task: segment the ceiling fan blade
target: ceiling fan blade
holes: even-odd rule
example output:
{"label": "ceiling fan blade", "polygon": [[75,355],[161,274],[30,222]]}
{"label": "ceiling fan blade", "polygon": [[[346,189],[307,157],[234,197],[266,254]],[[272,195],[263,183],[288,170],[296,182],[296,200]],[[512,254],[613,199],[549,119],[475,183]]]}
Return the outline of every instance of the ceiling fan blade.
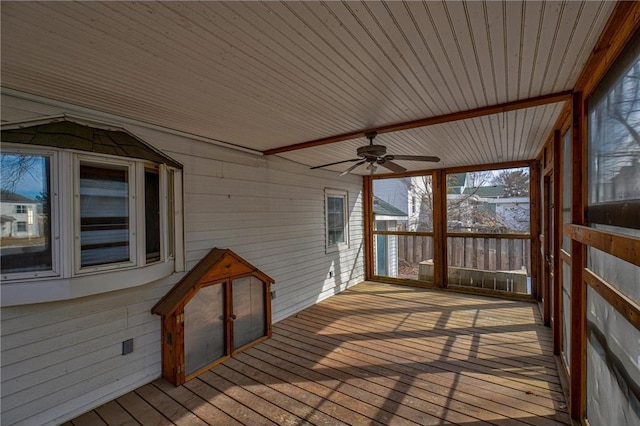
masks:
{"label": "ceiling fan blade", "polygon": [[326,167],[343,163],[357,161],[361,161],[362,159],[360,158],[356,158],[358,159],[353,159],[340,161],[326,164],[318,166],[311,167],[310,169],[314,169]]}
{"label": "ceiling fan blade", "polygon": [[384,167],[396,173],[402,173],[406,171],[407,171],[407,169],[385,158],[383,161],[378,163],[379,164]]}
{"label": "ceiling fan blade", "polygon": [[439,157],[433,156],[425,156],[403,155],[389,155],[385,157],[389,159],[390,160],[399,160],[418,161],[439,162],[441,161]]}
{"label": "ceiling fan blade", "polygon": [[366,160],[363,160],[353,165],[341,173],[340,172],[339,176],[343,176],[349,173],[355,169],[356,168],[365,163],[366,163]]}

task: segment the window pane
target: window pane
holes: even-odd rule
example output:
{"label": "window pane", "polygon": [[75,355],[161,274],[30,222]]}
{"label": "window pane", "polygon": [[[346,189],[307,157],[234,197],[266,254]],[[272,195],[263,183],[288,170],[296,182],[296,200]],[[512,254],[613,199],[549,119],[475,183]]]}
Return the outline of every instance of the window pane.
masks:
{"label": "window pane", "polygon": [[588,286],[587,293],[587,404],[587,417],[590,425],[597,426],[622,425],[636,425],[640,424],[640,352],[640,332],[592,288]]}
{"label": "window pane", "polygon": [[330,246],[345,242],[345,221],[344,208],[345,198],[341,196],[327,196],[327,230],[328,246]]}
{"label": "window pane", "polygon": [[510,292],[531,294],[530,239],[475,237],[471,235],[462,237],[447,237],[448,285],[453,286],[475,287]]}
{"label": "window pane", "polygon": [[589,194],[587,214],[589,222],[629,228],[640,229],[640,158],[640,80],[640,47],[637,39],[630,43],[631,49],[627,49],[617,61],[615,66],[608,74],[598,89],[589,100],[588,112],[589,136],[588,164]]}
{"label": "window pane", "polygon": [[[433,265],[433,258],[434,254],[433,245],[433,238],[429,236],[399,235],[374,235],[374,249],[375,275],[404,279],[434,282]],[[388,229],[392,231],[395,229]]]}
{"label": "window pane", "polygon": [[160,197],[159,174],[157,169],[145,169],[145,231],[146,261],[148,263],[160,260],[161,237],[160,220]]}
{"label": "window pane", "polygon": [[453,232],[500,233],[518,233],[529,234],[530,225],[529,168],[524,168],[507,169],[449,174],[447,174],[447,230]]}
{"label": "window pane", "polygon": [[[375,223],[377,230],[420,231],[432,231],[431,184],[431,176],[418,176],[414,177],[383,179],[377,179],[373,181],[373,211]],[[408,206],[410,199],[413,207]],[[416,211],[410,215],[408,211]]]}
{"label": "window pane", "polygon": [[265,283],[254,277],[247,277],[234,280],[232,284],[233,304],[233,313],[237,318],[233,321],[234,333],[234,349],[238,349],[266,335],[266,319],[265,300],[264,296],[265,290]]}
{"label": "window pane", "polygon": [[2,273],[9,273],[52,270],[52,263],[50,201],[50,158],[46,156],[9,154],[2,153],[1,158],[1,238],[1,263]]}
{"label": "window pane", "polygon": [[130,257],[129,226],[129,194],[128,171],[126,167],[112,167],[108,168],[82,164],[80,170],[81,261],[81,267],[127,261]]}
{"label": "window pane", "polygon": [[225,355],[225,337],[224,302],[225,298],[224,289],[224,284],[215,284],[200,289],[196,295],[187,303],[184,309],[184,342],[185,370],[187,375],[192,374],[205,367]]}

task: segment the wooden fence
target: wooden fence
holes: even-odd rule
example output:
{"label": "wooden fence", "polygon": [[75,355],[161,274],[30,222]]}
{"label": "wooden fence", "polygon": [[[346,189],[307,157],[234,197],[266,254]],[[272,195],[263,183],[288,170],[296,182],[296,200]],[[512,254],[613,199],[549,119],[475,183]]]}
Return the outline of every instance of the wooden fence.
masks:
{"label": "wooden fence", "polygon": [[[528,276],[531,270],[530,259],[530,242],[529,238],[523,239],[495,237],[455,236],[447,238],[447,253],[449,266],[497,271],[504,271],[525,270]],[[426,260],[433,259],[434,252],[433,247],[433,238],[426,236],[398,235],[398,264],[406,266],[417,265]]]}

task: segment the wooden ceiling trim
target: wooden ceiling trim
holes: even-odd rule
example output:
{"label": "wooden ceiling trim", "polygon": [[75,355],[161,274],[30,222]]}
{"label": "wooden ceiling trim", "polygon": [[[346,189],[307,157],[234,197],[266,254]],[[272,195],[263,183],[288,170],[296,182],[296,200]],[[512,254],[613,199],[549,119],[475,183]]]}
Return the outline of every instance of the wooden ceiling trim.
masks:
{"label": "wooden ceiling trim", "polygon": [[575,91],[582,91],[585,97],[589,96],[603,77],[626,44],[636,31],[640,30],[640,2],[634,1],[620,1],[611,14],[596,44],[575,85]]}
{"label": "wooden ceiling trim", "polygon": [[487,115],[502,113],[511,111],[554,103],[568,101],[571,97],[571,91],[565,91],[494,105],[488,106],[431,117],[388,125],[376,128],[360,130],[314,140],[262,151],[263,155],[273,155],[317,146],[324,145],[361,137],[368,131],[376,131],[380,134],[405,130],[479,117]]}

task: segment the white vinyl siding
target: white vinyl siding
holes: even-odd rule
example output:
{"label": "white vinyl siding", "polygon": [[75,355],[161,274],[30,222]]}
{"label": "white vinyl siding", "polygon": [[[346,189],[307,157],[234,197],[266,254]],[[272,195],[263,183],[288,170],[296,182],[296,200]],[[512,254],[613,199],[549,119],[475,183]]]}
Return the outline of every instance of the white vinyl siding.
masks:
{"label": "white vinyl siding", "polygon": [[[260,157],[125,122],[129,130],[183,164],[184,193],[170,194],[179,200],[184,196],[184,210],[175,213],[184,216],[185,252],[175,254],[176,258],[186,255],[186,270],[191,269],[212,247],[229,248],[275,279],[273,307],[273,321],[278,321],[363,280],[364,276],[362,217],[362,178],[357,176],[338,177],[335,172],[310,171],[304,166],[276,157]],[[179,273],[144,286],[64,301],[7,307],[1,309],[2,403],[1,425],[58,424],[161,376],[161,319],[150,313],[151,308],[184,274]],[[328,187],[344,188],[347,192],[350,248],[329,254],[325,253],[324,190]],[[118,118],[48,102],[36,103],[4,94],[1,104],[12,112],[11,120],[23,119],[66,112],[103,119],[118,124]],[[133,338],[135,351],[125,356],[121,355],[122,341]]]}

